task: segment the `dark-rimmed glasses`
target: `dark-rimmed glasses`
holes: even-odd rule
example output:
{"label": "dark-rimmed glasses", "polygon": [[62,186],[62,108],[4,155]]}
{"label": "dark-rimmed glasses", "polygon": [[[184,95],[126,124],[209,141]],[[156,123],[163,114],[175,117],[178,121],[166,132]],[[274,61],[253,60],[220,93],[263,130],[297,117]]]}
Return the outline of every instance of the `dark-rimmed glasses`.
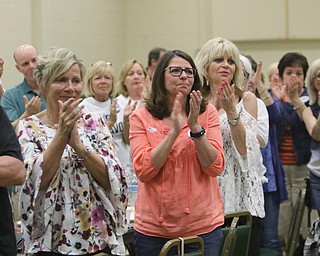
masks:
{"label": "dark-rimmed glasses", "polygon": [[196,74],[196,69],[192,68],[186,68],[184,69],[180,67],[170,66],[172,67],[168,67],[163,70],[169,70],[169,72],[172,76],[177,77],[178,77],[183,73],[181,72],[185,72],[186,76],[189,78],[193,78]]}

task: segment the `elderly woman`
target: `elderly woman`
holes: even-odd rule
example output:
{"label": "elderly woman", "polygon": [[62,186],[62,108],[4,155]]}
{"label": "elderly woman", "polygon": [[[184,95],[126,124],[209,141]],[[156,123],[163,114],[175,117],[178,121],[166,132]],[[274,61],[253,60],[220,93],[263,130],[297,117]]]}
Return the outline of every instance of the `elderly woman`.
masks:
{"label": "elderly woman", "polygon": [[230,213],[238,211],[249,211],[253,217],[253,222],[252,237],[249,250],[249,255],[260,255],[259,250],[260,246],[261,220],[265,215],[262,181],[265,179],[263,175],[265,170],[262,164],[262,158],[258,141],[257,102],[256,96],[250,92],[244,92],[243,83],[244,76],[239,57],[239,50],[233,43],[223,38],[215,38],[208,41],[199,52],[195,60],[198,70],[203,82],[204,97],[213,105],[218,109],[223,140],[223,145],[226,158],[226,165],[218,180],[222,195],[225,213]]}
{"label": "elderly woman", "polygon": [[81,102],[80,106],[84,106],[84,110],[87,112],[94,112],[98,113],[106,118],[109,130],[114,125],[117,119],[116,104],[115,95],[116,97],[116,75],[111,63],[106,61],[97,61],[88,68],[86,73],[85,82],[85,94],[86,98]]}
{"label": "elderly woman", "polygon": [[36,79],[47,99],[48,108],[44,111],[20,121],[18,132],[23,158],[28,172],[26,181],[21,190],[20,203],[20,210],[24,242],[24,253],[40,255],[90,255],[105,251],[120,255],[125,253],[122,235],[126,230],[125,220],[127,188],[123,171],[115,151],[110,132],[104,119],[95,113],[82,114],[82,107],[78,107],[81,101],[80,96],[82,92],[82,82],[85,70],[83,62],[69,49],[50,49],[44,56],[39,58],[39,62],[34,74]]}
{"label": "elderly woman", "polygon": [[306,82],[308,93],[310,99],[308,108],[301,99],[300,95],[301,91],[297,78],[293,76],[288,83],[285,88],[286,94],[290,98],[295,110],[299,116],[301,120],[305,123],[307,131],[311,135],[312,139],[311,144],[311,156],[310,160],[307,165],[310,172],[311,204],[312,208],[317,210],[320,217],[320,199],[319,201],[320,193],[320,146],[320,117],[319,113],[320,107],[320,59],[316,59],[311,65],[307,73],[306,78]]}

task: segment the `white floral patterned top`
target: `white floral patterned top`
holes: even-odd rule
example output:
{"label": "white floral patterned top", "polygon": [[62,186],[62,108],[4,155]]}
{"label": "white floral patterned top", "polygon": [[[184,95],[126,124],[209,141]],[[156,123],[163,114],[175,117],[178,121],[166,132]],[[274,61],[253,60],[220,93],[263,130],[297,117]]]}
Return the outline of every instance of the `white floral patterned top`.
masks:
{"label": "white floral patterned top", "polygon": [[109,176],[111,191],[107,192],[102,188],[86,169],[72,148],[67,144],[60,161],[60,167],[46,191],[39,190],[43,169],[43,154],[54,137],[56,130],[49,127],[35,116],[29,117],[19,122],[18,135],[27,172],[26,183],[21,187],[20,200],[20,210],[24,243],[24,253],[30,254],[45,251],[74,255],[83,255],[100,251],[109,246],[113,254],[124,255],[125,251],[122,235],[127,231],[126,211],[128,190],[123,171],[115,150],[110,132],[107,127],[105,120],[94,113],[86,113],[77,124],[79,134],[82,141],[90,150],[94,150],[104,160],[106,168],[105,175]]}

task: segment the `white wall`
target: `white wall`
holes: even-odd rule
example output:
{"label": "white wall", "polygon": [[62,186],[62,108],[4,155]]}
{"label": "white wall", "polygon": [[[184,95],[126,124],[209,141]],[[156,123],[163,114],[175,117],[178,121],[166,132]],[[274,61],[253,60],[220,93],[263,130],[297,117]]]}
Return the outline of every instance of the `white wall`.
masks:
{"label": "white wall", "polygon": [[250,54],[257,60],[263,60],[265,70],[272,63],[280,59],[283,54],[289,51],[299,51],[306,55],[310,63],[320,56],[319,48],[320,44],[320,31],[317,27],[318,10],[320,10],[320,0],[301,1],[297,0],[233,0],[229,1],[215,0],[66,0],[0,0],[0,22],[1,26],[0,55],[5,61],[5,73],[1,79],[6,88],[11,87],[21,81],[22,77],[15,69],[12,55],[15,48],[19,45],[25,43],[34,44],[39,50],[40,54],[52,46],[71,48],[88,65],[99,59],[110,60],[118,73],[123,62],[130,58],[135,58],[147,65],[147,55],[150,49],[156,46],[164,47],[170,49],[182,49],[194,57],[197,52],[206,41],[215,36],[222,36],[236,43],[242,53]]}

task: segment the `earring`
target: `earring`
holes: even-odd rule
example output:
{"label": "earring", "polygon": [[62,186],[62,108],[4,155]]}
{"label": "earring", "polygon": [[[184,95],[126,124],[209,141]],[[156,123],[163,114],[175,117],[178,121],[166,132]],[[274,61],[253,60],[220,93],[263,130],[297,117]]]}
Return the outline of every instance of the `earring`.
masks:
{"label": "earring", "polygon": [[210,84],[208,80],[206,78],[206,84],[209,88],[210,86]]}

